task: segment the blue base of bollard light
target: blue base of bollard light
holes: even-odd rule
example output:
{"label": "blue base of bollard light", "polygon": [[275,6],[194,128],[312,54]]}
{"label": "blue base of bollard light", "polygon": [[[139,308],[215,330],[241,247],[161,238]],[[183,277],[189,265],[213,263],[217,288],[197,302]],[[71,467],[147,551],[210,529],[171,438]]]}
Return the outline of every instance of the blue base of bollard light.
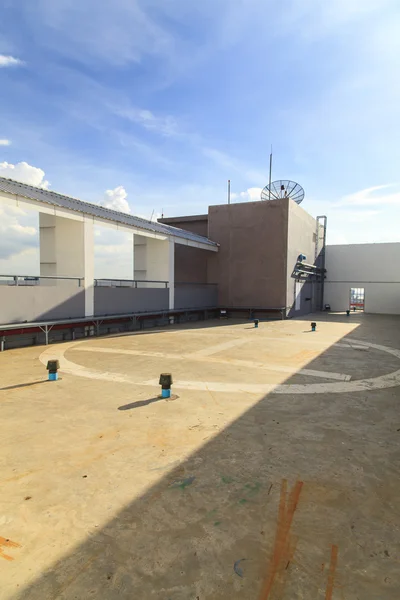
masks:
{"label": "blue base of bollard light", "polygon": [[316,328],[312,328],[312,331],[315,332],[316,330]]}
{"label": "blue base of bollard light", "polygon": [[162,389],[162,395],[161,393],[162,398],[170,398],[171,394],[171,390],[169,389]]}
{"label": "blue base of bollard light", "polygon": [[58,373],[49,373],[48,376],[48,380],[51,381],[57,381],[58,379]]}

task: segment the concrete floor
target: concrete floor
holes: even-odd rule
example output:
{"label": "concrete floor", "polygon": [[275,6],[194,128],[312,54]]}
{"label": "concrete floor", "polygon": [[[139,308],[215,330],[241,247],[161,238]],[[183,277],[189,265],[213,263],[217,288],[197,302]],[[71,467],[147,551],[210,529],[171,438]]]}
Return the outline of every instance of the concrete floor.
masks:
{"label": "concrete floor", "polygon": [[[17,349],[0,354],[0,480],[0,598],[10,600],[84,599],[181,600],[313,600],[398,600],[400,592],[400,318],[362,315],[317,317],[317,332],[309,333],[310,319],[262,323],[257,331],[249,322],[218,321],[44,347]],[[158,375],[166,371],[173,372],[175,401],[159,400]],[[54,356],[62,362],[61,380],[55,383],[41,382],[47,376],[43,363]]]}

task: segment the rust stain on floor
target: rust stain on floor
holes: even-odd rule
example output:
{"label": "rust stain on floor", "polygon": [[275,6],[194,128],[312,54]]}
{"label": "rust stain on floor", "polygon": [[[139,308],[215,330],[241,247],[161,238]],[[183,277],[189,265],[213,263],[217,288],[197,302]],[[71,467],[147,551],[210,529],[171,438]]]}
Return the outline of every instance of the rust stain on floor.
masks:
{"label": "rust stain on floor", "polygon": [[284,586],[286,578],[285,575],[295,552],[297,539],[291,537],[290,532],[293,519],[299,500],[301,492],[304,483],[298,480],[288,495],[287,486],[287,480],[283,479],[281,484],[280,501],[279,506],[277,527],[275,537],[275,541],[269,567],[268,576],[264,584],[260,595],[259,600],[268,600],[273,589],[276,591],[276,598],[281,598],[284,590]]}
{"label": "rust stain on floor", "polygon": [[7,554],[5,554],[3,548],[19,548],[22,546],[21,545],[8,539],[4,538],[0,536],[0,558],[2,558],[8,561],[13,561],[14,559],[15,558]]}
{"label": "rust stain on floor", "polygon": [[336,545],[332,545],[331,552],[330,564],[329,568],[328,581],[326,591],[325,600],[331,600],[332,598],[334,588],[336,571],[337,562],[338,554],[338,548]]}

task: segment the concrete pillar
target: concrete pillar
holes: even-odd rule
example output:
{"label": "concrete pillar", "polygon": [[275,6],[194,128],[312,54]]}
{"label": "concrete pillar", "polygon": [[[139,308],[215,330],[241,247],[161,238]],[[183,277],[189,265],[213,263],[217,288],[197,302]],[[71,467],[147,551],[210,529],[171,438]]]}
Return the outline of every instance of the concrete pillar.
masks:
{"label": "concrete pillar", "polygon": [[[160,240],[134,235],[134,276],[136,280],[155,281],[164,281],[168,282],[169,294],[169,308],[173,310],[174,306],[175,281],[174,272],[174,242],[169,240]],[[147,287],[153,287],[150,282]]]}
{"label": "concrete pillar", "polygon": [[84,242],[83,246],[84,260],[83,271],[84,277],[85,299],[85,316],[94,316],[94,229],[93,220],[85,217],[85,220],[83,224],[84,234]]}
{"label": "concrete pillar", "polygon": [[139,235],[134,235],[133,251],[134,271],[134,280],[146,280],[146,242],[147,238]]}
{"label": "concrete pillar", "polygon": [[[93,221],[88,217],[81,221],[40,213],[39,218],[40,240],[40,276],[67,277],[79,277],[83,279],[81,284],[85,291],[85,316],[92,316],[94,312],[94,242]],[[60,285],[61,281],[54,280],[54,285]]]}

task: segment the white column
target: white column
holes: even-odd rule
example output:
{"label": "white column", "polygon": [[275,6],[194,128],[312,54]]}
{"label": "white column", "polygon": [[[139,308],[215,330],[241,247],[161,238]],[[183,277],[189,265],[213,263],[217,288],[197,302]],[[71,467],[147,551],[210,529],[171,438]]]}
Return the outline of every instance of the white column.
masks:
{"label": "white column", "polygon": [[[175,287],[174,282],[174,242],[170,240],[161,240],[135,235],[134,242],[134,278],[147,281],[162,281],[167,282],[169,291],[169,308],[173,310],[174,306]],[[154,287],[152,283],[147,283],[146,287]]]}
{"label": "white column", "polygon": [[175,244],[173,241],[169,241],[169,262],[168,269],[169,275],[168,279],[169,283],[169,309],[172,310],[174,309],[175,289],[175,267],[174,260],[175,248]]}
{"label": "white column", "polygon": [[92,316],[94,315],[94,229],[93,220],[85,216],[85,220],[83,224],[83,238],[84,236],[83,245],[83,268],[85,295],[85,317]]}
{"label": "white column", "polygon": [[[40,237],[40,275],[58,277],[78,277],[83,279],[82,284],[85,290],[85,316],[92,316],[94,312],[94,241],[93,220],[88,217],[81,221],[40,213],[39,217]],[[61,285],[62,281],[54,280],[54,284]]]}
{"label": "white column", "polygon": [[147,238],[146,237],[134,234],[133,252],[134,266],[134,280],[145,280],[147,271],[146,264],[146,255],[147,247],[146,242]]}

